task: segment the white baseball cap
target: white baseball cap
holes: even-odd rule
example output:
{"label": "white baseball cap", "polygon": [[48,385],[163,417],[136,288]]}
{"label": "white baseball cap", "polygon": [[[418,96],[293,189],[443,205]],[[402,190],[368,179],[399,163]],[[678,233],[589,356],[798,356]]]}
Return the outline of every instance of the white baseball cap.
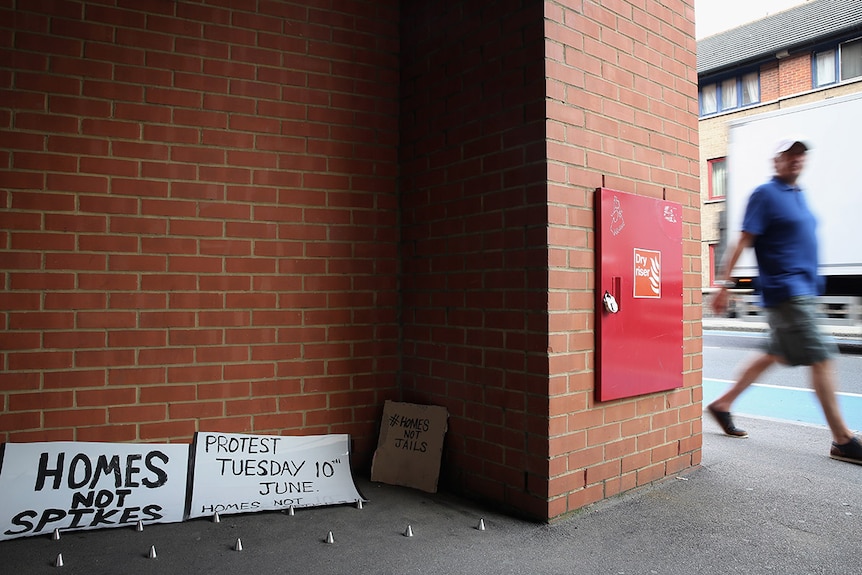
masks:
{"label": "white baseball cap", "polygon": [[789,137],[781,140],[775,145],[774,156],[776,157],[788,151],[792,148],[801,146],[803,152],[810,150],[810,145],[802,139],[798,137]]}

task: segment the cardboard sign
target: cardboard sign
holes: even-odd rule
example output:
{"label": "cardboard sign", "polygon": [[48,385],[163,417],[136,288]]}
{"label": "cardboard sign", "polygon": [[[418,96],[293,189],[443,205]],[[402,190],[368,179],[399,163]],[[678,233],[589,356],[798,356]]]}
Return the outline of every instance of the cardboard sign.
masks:
{"label": "cardboard sign", "polygon": [[226,514],[349,503],[363,499],[354,485],[349,462],[349,435],[337,434],[314,436],[267,436],[226,433],[200,432],[195,435],[193,452],[194,462],[189,517],[211,516],[215,513]]}
{"label": "cardboard sign", "polygon": [[0,540],[49,533],[56,529],[93,529],[134,525],[141,520],[144,524],[182,521],[186,494],[189,448],[188,444],[126,444],[83,442],[46,442],[38,443],[4,444],[0,471]]}
{"label": "cardboard sign", "polygon": [[437,489],[444,437],[448,427],[448,414],[446,408],[439,406],[428,406],[405,403],[386,401],[377,449],[373,457],[371,480],[383,483],[413,487],[433,494]]}

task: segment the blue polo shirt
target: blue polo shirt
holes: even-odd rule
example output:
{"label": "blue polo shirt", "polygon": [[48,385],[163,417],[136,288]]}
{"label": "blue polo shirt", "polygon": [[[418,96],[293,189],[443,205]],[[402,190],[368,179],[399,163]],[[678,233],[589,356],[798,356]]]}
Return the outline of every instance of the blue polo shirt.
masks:
{"label": "blue polo shirt", "polygon": [[822,279],[818,275],[818,250],[816,232],[816,220],[806,203],[801,188],[786,184],[774,176],[771,181],[759,186],[750,196],[741,229],[755,236],[753,245],[758,263],[763,302],[766,307],[773,307],[794,296],[817,296],[823,287]]}

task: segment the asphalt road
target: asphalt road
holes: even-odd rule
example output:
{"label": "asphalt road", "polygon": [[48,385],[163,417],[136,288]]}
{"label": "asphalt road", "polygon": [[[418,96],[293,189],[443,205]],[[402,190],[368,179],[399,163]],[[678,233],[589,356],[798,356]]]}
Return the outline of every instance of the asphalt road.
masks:
{"label": "asphalt road", "polygon": [[[705,379],[734,380],[744,362],[759,351],[765,343],[767,335],[760,332],[744,332],[703,330],[703,375]],[[842,392],[862,394],[862,355],[841,352],[834,361],[838,390]],[[757,383],[804,388],[810,388],[808,369],[774,366],[759,379]]]}

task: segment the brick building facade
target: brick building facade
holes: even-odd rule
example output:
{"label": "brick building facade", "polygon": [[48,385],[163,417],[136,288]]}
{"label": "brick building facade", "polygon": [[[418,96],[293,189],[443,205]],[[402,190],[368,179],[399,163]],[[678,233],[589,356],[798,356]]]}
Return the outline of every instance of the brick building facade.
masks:
{"label": "brick building facade", "polygon": [[[451,415],[442,469],[445,486],[546,520],[700,463],[700,226],[694,20],[692,2],[513,1],[468,3],[453,1],[278,2],[269,0],[128,2],[130,1],[0,2],[0,221],[1,336],[0,437],[5,441],[189,441],[196,430],[281,434],[351,433],[355,468],[368,468],[385,399],[444,404]],[[600,404],[594,398],[594,190],[602,186],[676,201],[684,205],[684,387],[670,392]]]}

